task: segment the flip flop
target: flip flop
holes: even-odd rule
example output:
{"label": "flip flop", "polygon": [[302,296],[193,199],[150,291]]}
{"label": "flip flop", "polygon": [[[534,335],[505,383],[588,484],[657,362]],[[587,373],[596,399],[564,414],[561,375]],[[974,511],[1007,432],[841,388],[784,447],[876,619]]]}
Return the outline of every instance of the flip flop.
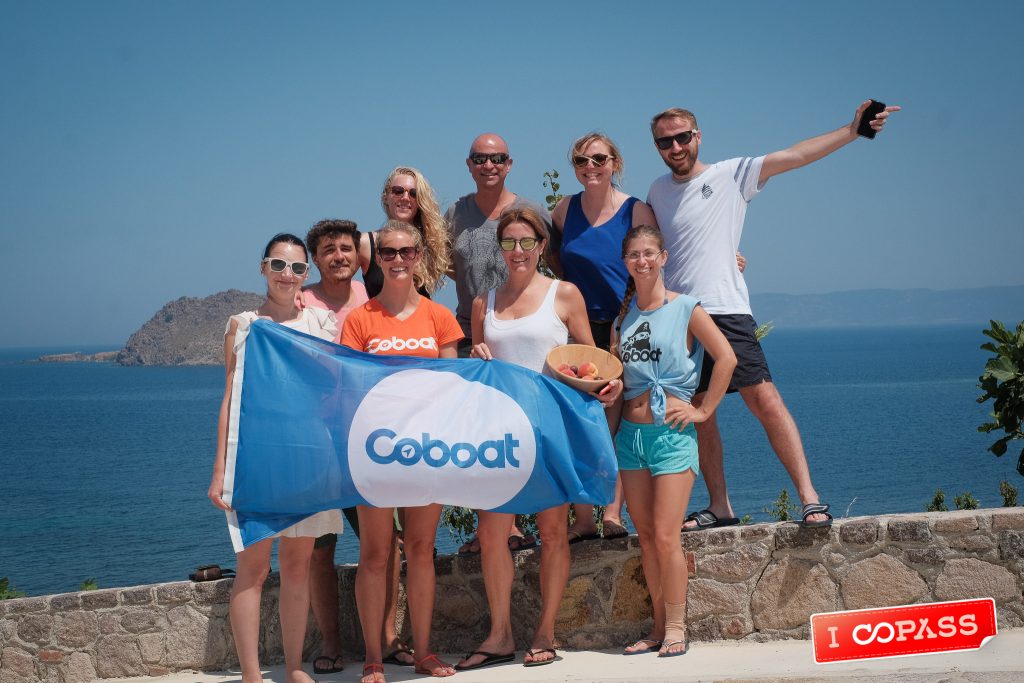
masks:
{"label": "flip flop", "polygon": [[731,526],[739,524],[739,518],[733,517],[719,518],[709,509],[704,509],[697,512],[692,513],[685,518],[685,521],[692,521],[696,522],[696,526],[692,527],[683,526],[682,531],[687,532],[698,531],[713,528]]}
{"label": "flip flop", "polygon": [[623,650],[623,654],[626,656],[630,656],[653,653],[659,651],[663,643],[663,641],[651,639],[640,639],[628,647],[636,647],[641,645],[645,646],[645,649],[637,650],[631,652]]}
{"label": "flip flop", "polygon": [[[315,674],[328,674],[343,671],[344,668],[342,664],[343,658],[340,654],[333,657],[327,656],[322,656],[316,657],[313,661],[313,670]],[[321,664],[321,662],[326,662],[326,664]]]}
{"label": "flip flop", "polygon": [[629,535],[628,530],[620,524],[612,521],[603,521],[603,538],[607,540],[625,537]]}
{"label": "flip flop", "polygon": [[476,655],[484,656],[483,660],[476,664],[470,665],[463,665],[457,664],[453,667],[458,671],[466,671],[480,668],[492,665],[514,661],[515,657],[515,653],[501,654],[478,650],[465,655],[464,659],[468,659]]}
{"label": "flip flop", "polygon": [[384,675],[384,668],[382,664],[372,663],[363,666],[362,671],[362,677],[372,676],[376,680],[378,673],[383,679]]}
{"label": "flip flop", "polygon": [[532,534],[520,536],[515,534],[513,534],[508,537],[508,545],[511,552],[518,552],[524,550],[535,548],[537,545],[536,537]]}
{"label": "flip flop", "polygon": [[532,661],[530,662],[524,661],[523,666],[526,667],[531,667],[547,665],[562,659],[553,648],[545,648],[543,649],[531,649],[526,651],[526,655],[532,657],[544,653],[551,653],[552,657],[549,659],[538,661]]}
{"label": "flip flop", "polygon": [[[399,642],[390,653],[382,659],[383,663],[401,666],[414,666],[415,662],[414,651],[404,643]],[[409,657],[409,661],[404,661],[398,658],[398,654],[404,654]]]}
{"label": "flip flop", "polygon": [[[811,528],[830,527],[833,522],[833,516],[828,512],[831,505],[819,503],[810,503],[803,506],[802,511],[802,518],[801,523],[803,527]],[[806,521],[808,517],[815,514],[823,514],[828,518],[823,521],[812,522]]]}
{"label": "flip flop", "polygon": [[569,537],[568,542],[570,545],[585,541],[599,539],[600,535],[596,531],[590,534],[584,535],[576,531],[569,531],[568,533]]}
{"label": "flip flop", "polygon": [[684,655],[688,652],[689,644],[687,639],[680,640],[668,641],[663,644],[663,649],[666,649],[676,645],[681,644],[684,646],[682,650],[678,652],[659,652],[658,656],[663,658],[680,656]]}
{"label": "flip flop", "polygon": [[[440,659],[436,654],[428,654],[415,661],[414,673],[435,677],[433,672],[435,669],[454,668]],[[431,667],[426,665],[431,663]]]}

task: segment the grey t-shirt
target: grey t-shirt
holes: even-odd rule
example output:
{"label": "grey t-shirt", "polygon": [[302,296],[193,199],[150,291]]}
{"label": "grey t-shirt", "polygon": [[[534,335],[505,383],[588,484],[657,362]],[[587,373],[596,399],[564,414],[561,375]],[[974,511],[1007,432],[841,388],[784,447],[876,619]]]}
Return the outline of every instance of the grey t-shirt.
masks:
{"label": "grey t-shirt", "polygon": [[[467,339],[471,337],[471,318],[472,304],[475,297],[503,284],[508,276],[507,267],[501,254],[497,242],[496,230],[499,219],[489,219],[482,213],[474,200],[474,194],[469,194],[461,198],[447,209],[445,218],[452,240],[452,250],[456,289],[458,301],[456,317]],[[518,196],[507,208],[530,208],[540,215],[550,233],[552,227],[550,213],[538,203]]]}

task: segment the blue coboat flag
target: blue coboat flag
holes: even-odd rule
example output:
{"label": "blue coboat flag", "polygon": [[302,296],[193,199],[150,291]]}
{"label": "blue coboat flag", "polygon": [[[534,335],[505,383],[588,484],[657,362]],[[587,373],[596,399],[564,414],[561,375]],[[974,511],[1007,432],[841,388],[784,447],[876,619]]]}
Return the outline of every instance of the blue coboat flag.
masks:
{"label": "blue coboat flag", "polygon": [[568,502],[606,504],[613,499],[617,465],[603,409],[597,400],[536,372],[504,362],[467,359],[432,359],[364,354],[265,320],[256,320],[237,356],[230,412],[224,499],[233,507],[227,516],[235,551],[266,538],[319,511],[361,505],[396,507],[438,503],[511,513],[530,513]]}

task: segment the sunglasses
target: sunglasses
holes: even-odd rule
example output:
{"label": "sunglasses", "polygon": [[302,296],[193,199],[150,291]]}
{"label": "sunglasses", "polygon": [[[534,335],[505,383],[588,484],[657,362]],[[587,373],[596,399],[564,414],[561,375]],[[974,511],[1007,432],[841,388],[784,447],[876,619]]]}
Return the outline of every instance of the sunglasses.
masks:
{"label": "sunglasses", "polygon": [[659,257],[665,250],[660,251],[652,251],[636,252],[638,251],[629,252],[624,255],[624,260],[632,262],[638,261],[642,258],[645,260],[650,261]]}
{"label": "sunglasses", "polygon": [[525,237],[520,239],[506,238],[501,239],[498,243],[502,251],[510,252],[514,250],[518,244],[524,252],[529,252],[536,248],[539,243],[538,238],[529,237]]}
{"label": "sunglasses", "polygon": [[409,246],[400,248],[384,247],[378,247],[377,252],[383,261],[393,261],[399,255],[403,261],[409,261],[414,260],[419,254],[421,250],[417,247],[413,247]]}
{"label": "sunglasses", "polygon": [[504,165],[509,159],[509,155],[505,153],[493,153],[489,154],[483,153],[471,153],[469,158],[474,165],[483,165],[489,160],[492,164],[497,166]]}
{"label": "sunglasses", "polygon": [[408,193],[409,197],[413,199],[417,199],[417,190],[414,188],[410,188],[408,189],[402,186],[392,185],[390,189],[391,194],[397,197],[400,197]]}
{"label": "sunglasses", "polygon": [[280,258],[267,258],[262,259],[262,263],[268,263],[271,271],[281,273],[288,267],[294,275],[299,276],[305,275],[309,269],[308,263],[302,262],[289,262]]}
{"label": "sunglasses", "polygon": [[616,157],[602,153],[598,153],[591,156],[587,156],[581,154],[572,156],[572,162],[575,167],[579,168],[583,168],[587,166],[589,162],[593,163],[595,167],[602,167],[610,160],[614,159]]}
{"label": "sunglasses", "polygon": [[673,136],[658,137],[654,140],[657,147],[661,150],[670,150],[674,142],[678,142],[680,146],[684,146],[690,143],[693,137],[698,131],[695,129],[682,132]]}

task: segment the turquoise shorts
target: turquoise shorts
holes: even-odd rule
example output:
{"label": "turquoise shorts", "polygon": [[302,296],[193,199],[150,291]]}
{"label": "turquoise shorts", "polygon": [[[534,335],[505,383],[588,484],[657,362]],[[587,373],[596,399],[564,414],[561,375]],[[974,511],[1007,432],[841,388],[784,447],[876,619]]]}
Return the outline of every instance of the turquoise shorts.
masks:
{"label": "turquoise shorts", "polygon": [[623,419],[615,438],[616,453],[620,470],[649,470],[652,476],[685,472],[692,469],[699,476],[699,465],[696,432],[692,422],[681,432],[664,425],[634,423]]}

